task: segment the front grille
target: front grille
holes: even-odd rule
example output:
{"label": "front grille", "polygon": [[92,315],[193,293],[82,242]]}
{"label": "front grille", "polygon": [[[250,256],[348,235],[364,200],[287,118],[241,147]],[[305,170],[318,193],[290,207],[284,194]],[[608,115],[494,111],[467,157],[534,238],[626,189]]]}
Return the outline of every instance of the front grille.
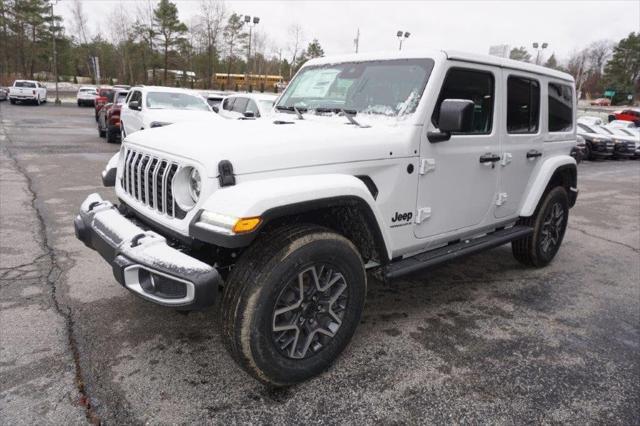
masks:
{"label": "front grille", "polygon": [[172,189],[172,180],[176,173],[180,169],[180,165],[174,162],[130,149],[126,149],[121,183],[125,192],[140,202],[157,211],[172,217],[182,217],[184,212],[175,204]]}

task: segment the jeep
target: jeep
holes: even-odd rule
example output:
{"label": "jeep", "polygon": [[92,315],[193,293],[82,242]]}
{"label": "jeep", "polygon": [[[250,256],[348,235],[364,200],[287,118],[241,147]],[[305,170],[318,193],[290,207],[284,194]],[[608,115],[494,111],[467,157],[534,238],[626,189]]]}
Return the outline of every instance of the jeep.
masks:
{"label": "jeep", "polygon": [[368,272],[389,280],[510,242],[515,259],[534,268],[548,265],[559,250],[577,194],[577,164],[570,154],[576,143],[576,99],[573,77],[562,72],[502,58],[448,51],[401,52],[389,54],[361,54],[309,60],[299,71],[274,106],[274,115],[268,120],[226,120],[180,123],[129,134],[103,174],[105,184],[115,186],[118,206],[93,193],[85,199],[74,222],[77,237],[111,264],[116,280],[133,293],[156,304],[181,310],[202,309],[215,303],[219,294],[221,334],[232,357],[249,373],[264,383],[281,387],[303,381],[326,370],[350,341],[364,309]]}

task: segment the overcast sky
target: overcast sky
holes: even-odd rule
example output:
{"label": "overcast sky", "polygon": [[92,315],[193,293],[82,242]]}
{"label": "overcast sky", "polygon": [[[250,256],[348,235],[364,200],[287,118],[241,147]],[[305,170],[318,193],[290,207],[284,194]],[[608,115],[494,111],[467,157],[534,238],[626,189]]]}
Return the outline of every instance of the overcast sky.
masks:
{"label": "overcast sky", "polygon": [[[268,36],[272,44],[281,47],[285,52],[288,45],[288,27],[297,22],[303,27],[305,42],[317,37],[327,55],[354,51],[353,39],[360,28],[360,52],[398,49],[396,31],[401,30],[410,32],[411,36],[405,43],[406,48],[448,48],[477,53],[488,53],[489,46],[500,44],[531,47],[533,41],[550,43],[545,56],[553,52],[561,60],[572,52],[600,39],[619,40],[633,31],[640,32],[640,0],[603,1],[468,1],[408,1],[374,0],[352,1],[320,0],[310,1],[292,0],[276,1],[226,0],[227,10],[262,18],[257,28]],[[132,15],[143,1],[131,0],[114,1],[108,0],[83,0],[84,9],[89,18],[91,29],[108,33],[104,16],[117,7],[122,7]],[[188,22],[198,9],[200,0],[177,0],[181,20]],[[64,17],[67,28],[71,29],[71,0],[59,0],[54,10]]]}

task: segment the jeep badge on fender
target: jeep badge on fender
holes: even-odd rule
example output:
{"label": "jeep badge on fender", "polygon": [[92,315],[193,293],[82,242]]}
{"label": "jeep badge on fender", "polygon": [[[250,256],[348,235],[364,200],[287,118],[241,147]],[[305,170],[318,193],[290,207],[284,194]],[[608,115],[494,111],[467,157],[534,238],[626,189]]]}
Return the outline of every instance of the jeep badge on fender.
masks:
{"label": "jeep badge on fender", "polygon": [[[185,311],[212,307],[222,288],[220,307],[222,340],[237,363],[255,378],[270,385],[287,386],[323,373],[349,344],[364,311],[368,269],[375,268],[386,281],[470,254],[511,242],[514,258],[531,267],[547,266],[559,250],[578,191],[576,162],[570,154],[576,143],[576,98],[573,77],[560,71],[498,57],[437,50],[313,58],[305,63],[273,106],[273,118],[257,120],[220,119],[185,122],[139,131],[140,125],[127,132],[120,151],[110,162],[105,173],[115,177],[115,192],[107,198],[120,200],[118,207],[95,193],[86,197],[74,222],[77,237],[108,261],[117,281],[137,296],[157,305]],[[151,88],[141,87],[132,105],[136,112],[153,102]],[[418,173],[406,173],[407,163],[431,165]],[[219,164],[229,173],[221,184]]]}

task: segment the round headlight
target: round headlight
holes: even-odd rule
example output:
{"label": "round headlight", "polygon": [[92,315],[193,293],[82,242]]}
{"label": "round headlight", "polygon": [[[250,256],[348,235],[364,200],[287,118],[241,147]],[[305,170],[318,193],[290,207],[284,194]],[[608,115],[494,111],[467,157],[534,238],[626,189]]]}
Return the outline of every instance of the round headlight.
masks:
{"label": "round headlight", "polygon": [[189,195],[195,204],[199,198],[201,189],[201,179],[199,173],[197,169],[193,168],[190,174],[189,181]]}
{"label": "round headlight", "polygon": [[195,167],[188,166],[180,169],[178,171],[173,178],[172,187],[174,199],[180,208],[185,211],[191,210],[196,204],[200,196],[202,184],[201,177],[199,173]]}

